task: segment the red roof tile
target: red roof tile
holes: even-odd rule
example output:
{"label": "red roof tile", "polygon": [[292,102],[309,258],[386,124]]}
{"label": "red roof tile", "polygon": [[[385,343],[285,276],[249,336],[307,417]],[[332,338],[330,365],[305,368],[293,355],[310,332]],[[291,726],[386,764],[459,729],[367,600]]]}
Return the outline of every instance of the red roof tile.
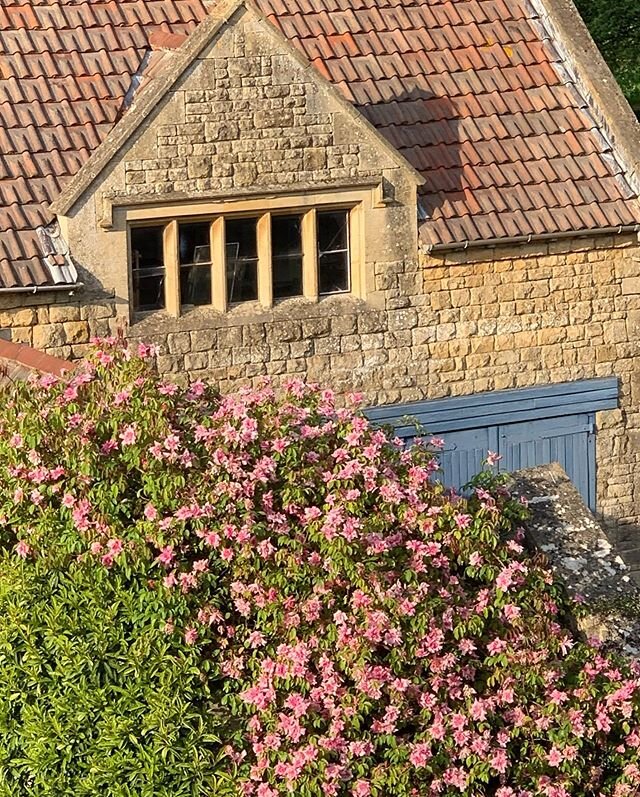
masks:
{"label": "red roof tile", "polygon": [[204,0],[75,0],[2,0],[0,7],[0,213],[0,289],[53,284],[35,229],[52,221],[48,206],[68,179],[77,173],[122,114],[125,96],[154,36],[171,34],[174,44],[194,29],[207,13]]}
{"label": "red roof tile", "polygon": [[[547,37],[541,38],[542,23],[529,0],[257,0],[260,10],[426,178],[421,202],[428,217],[422,228],[423,240],[436,245],[515,235],[562,232],[631,224],[640,220],[636,198],[608,144],[598,130],[587,101],[567,77],[567,68]],[[51,221],[47,207],[68,180],[77,172],[123,114],[125,97],[147,51],[176,47],[207,15],[208,0],[1,0],[0,19],[0,288],[50,284],[51,280],[34,229]]]}
{"label": "red roof tile", "polygon": [[422,225],[422,240],[437,245],[499,237],[584,230],[637,223],[640,217],[636,196],[595,122],[586,99],[566,77],[568,69],[547,38],[541,39],[542,22],[528,0],[356,0],[259,0],[263,11],[337,86],[426,179],[421,203],[429,219]]}

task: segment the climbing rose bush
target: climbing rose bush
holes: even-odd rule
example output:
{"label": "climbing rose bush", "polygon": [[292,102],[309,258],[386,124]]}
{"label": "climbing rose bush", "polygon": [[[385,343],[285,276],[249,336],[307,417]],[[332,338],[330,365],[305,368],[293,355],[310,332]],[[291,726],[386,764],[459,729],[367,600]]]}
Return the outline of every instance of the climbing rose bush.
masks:
{"label": "climbing rose bush", "polygon": [[0,413],[0,795],[72,797],[177,797],[214,794],[218,797],[416,797],[426,795],[494,795],[504,797],[636,794],[639,780],[640,680],[638,669],[572,637],[563,624],[567,607],[548,570],[524,551],[519,525],[526,511],[486,470],[468,499],[449,494],[436,482],[435,440],[406,449],[351,408],[339,409],[332,393],[291,380],[277,393],[268,383],[221,398],[201,381],[182,388],[153,374],[153,349],[142,346],[136,355],[109,339],[64,382],[48,375],[4,392]]}

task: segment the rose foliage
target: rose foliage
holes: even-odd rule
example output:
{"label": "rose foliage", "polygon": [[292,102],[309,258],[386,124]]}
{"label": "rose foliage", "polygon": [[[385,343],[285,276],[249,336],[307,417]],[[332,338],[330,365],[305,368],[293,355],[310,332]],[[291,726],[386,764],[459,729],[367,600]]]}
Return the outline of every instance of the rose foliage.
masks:
{"label": "rose foliage", "polygon": [[277,396],[268,384],[221,399],[202,382],[182,388],[154,376],[147,348],[134,357],[114,341],[104,341],[66,382],[47,376],[5,392],[0,412],[0,795],[7,797],[193,797],[197,795],[264,797],[487,795],[508,796],[633,795],[639,781],[640,683],[637,669],[571,637],[561,623],[567,607],[549,572],[522,549],[518,525],[525,510],[484,472],[468,500],[447,494],[433,477],[437,464],[427,444],[405,450],[354,410],[337,408],[332,394],[292,380]]}

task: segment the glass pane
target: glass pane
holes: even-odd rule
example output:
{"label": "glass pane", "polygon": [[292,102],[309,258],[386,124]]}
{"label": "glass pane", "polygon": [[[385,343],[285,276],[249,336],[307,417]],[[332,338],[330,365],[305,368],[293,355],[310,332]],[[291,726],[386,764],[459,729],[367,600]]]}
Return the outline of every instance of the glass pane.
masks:
{"label": "glass pane", "polygon": [[211,263],[210,244],[210,222],[201,222],[199,223],[179,224],[179,265],[199,263]]}
{"label": "glass pane", "polygon": [[318,264],[319,276],[319,293],[324,294],[349,291],[349,258],[348,251],[342,252],[332,252],[323,254],[319,256]]}
{"label": "glass pane", "polygon": [[179,233],[180,292],[181,306],[199,306],[211,304],[211,271],[210,222],[198,222],[196,223],[182,223],[178,225]]}
{"label": "glass pane", "polygon": [[152,227],[136,227],[131,229],[131,258],[133,293],[133,306],[136,311],[156,310],[165,308],[164,280],[165,274],[164,263],[163,240],[164,227],[160,226]]}
{"label": "glass pane", "polygon": [[317,213],[318,265],[318,271],[319,293],[323,294],[348,291],[350,287],[350,269],[348,211],[327,211]]}
{"label": "glass pane", "polygon": [[258,289],[257,268],[258,264],[257,249],[257,218],[236,218],[227,220],[225,224],[227,297],[229,303],[257,300],[258,296]]}
{"label": "glass pane", "polygon": [[191,305],[199,306],[211,304],[211,266],[207,264],[203,265],[183,266],[180,269],[180,294],[182,306]]}
{"label": "glass pane", "polygon": [[320,253],[337,250],[343,250],[348,249],[348,217],[349,215],[347,211],[326,211],[317,213],[317,225],[318,247]]}
{"label": "glass pane", "polygon": [[302,295],[302,216],[272,216],[272,245],[273,298],[281,298]]}

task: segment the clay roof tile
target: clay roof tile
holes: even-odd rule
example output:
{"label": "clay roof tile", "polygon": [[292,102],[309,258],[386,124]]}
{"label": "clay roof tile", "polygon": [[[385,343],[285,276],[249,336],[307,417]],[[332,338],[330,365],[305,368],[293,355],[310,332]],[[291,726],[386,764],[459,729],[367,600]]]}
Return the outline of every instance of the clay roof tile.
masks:
{"label": "clay roof tile", "polygon": [[72,362],[45,354],[24,344],[17,344],[0,338],[0,387],[16,380],[26,379],[34,373],[51,374],[61,377],[72,371],[74,367]]}
{"label": "clay roof tile", "polygon": [[[530,0],[255,0],[262,12],[424,176],[423,203],[430,218],[424,223],[423,238],[435,244],[514,234],[520,235],[636,223],[639,214],[636,197],[589,112],[589,101],[569,79],[570,73]],[[161,51],[151,60],[150,69],[163,69],[162,51],[178,48],[208,13],[210,0],[23,0],[0,4],[0,35],[4,44],[0,60],[0,287],[48,284],[51,279],[34,228],[51,220],[47,207],[67,181],[76,174],[119,119],[132,78],[149,50]]]}

